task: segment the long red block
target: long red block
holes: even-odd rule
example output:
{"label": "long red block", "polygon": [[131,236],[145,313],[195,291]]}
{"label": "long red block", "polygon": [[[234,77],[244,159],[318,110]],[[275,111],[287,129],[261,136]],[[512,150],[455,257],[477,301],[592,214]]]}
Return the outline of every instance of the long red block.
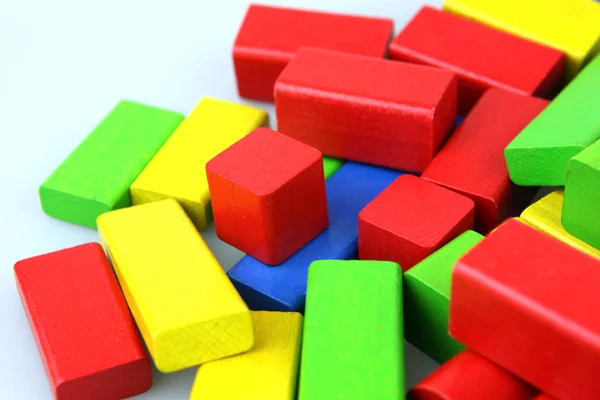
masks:
{"label": "long red block", "polygon": [[465,116],[487,88],[495,87],[526,95],[533,95],[551,99],[561,87],[564,62],[564,55],[561,51],[532,42],[462,17],[425,6],[416,15],[390,44],[389,55],[392,59],[444,68],[454,72],[459,76],[458,103],[458,113]]}
{"label": "long red block", "polygon": [[278,76],[300,47],[309,46],[381,58],[385,55],[387,46],[393,33],[393,21],[389,19],[377,18],[284,8],[261,5],[251,5],[240,28],[233,47],[233,58],[239,93],[241,97],[266,101],[273,101],[273,87]]}
{"label": "long red block", "polygon": [[536,396],[534,400],[556,400],[556,399],[546,394],[540,394],[537,398]]}
{"label": "long red block", "polygon": [[359,239],[359,258],[363,260],[385,260],[397,262],[405,272],[406,271],[461,233],[473,227],[474,203],[468,198],[444,188],[411,175],[401,175],[359,213],[358,229]]}
{"label": "long red block", "polygon": [[483,234],[487,233],[508,217],[519,215],[524,208],[528,206],[536,191],[536,187],[523,187],[513,184],[510,180],[504,157],[504,148],[520,133],[522,129],[546,107],[549,101],[513,93],[500,89],[491,89],[486,92],[421,175],[425,179],[460,193],[472,199],[475,203],[475,230]]}
{"label": "long red block", "polygon": [[316,149],[267,128],[258,128],[208,162],[206,168],[217,236],[224,241],[267,264],[274,265],[281,263],[315,237],[328,226],[328,217],[322,156]]}
{"label": "long red block", "polygon": [[111,266],[100,245],[95,242],[74,247],[19,261],[15,266],[15,274],[19,293],[46,370],[55,398],[59,400],[93,400],[120,399],[133,396],[149,389],[152,383],[151,366],[138,332]]}
{"label": "long red block", "polygon": [[509,220],[494,231],[457,263],[453,273],[450,308],[450,334],[465,345],[549,394],[559,399],[596,400],[600,398],[600,382],[592,371],[600,371],[600,298],[597,294],[600,286],[600,261],[516,220]]}
{"label": "long red block", "polygon": [[281,74],[275,84],[275,104],[279,131],[319,149],[326,155],[414,172],[421,172],[431,160],[454,124],[456,115],[456,95],[457,85],[455,75],[448,71],[405,63],[314,49],[302,49]]}

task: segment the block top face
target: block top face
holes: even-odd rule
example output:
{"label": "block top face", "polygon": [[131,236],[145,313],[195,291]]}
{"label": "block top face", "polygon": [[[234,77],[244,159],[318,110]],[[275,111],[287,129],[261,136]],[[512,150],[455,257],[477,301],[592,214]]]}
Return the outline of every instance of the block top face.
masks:
{"label": "block top face", "polygon": [[600,172],[600,140],[599,140],[589,146],[581,152],[571,159],[570,164],[577,164],[584,165],[593,170]]}

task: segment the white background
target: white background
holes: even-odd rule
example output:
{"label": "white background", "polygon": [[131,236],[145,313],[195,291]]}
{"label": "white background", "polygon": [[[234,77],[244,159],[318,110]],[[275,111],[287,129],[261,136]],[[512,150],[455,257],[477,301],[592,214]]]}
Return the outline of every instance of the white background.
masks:
{"label": "white background", "polygon": [[[119,100],[125,98],[188,113],[202,96],[238,101],[231,59],[231,47],[249,1],[239,0],[100,0],[0,0],[0,333],[0,399],[46,400],[52,398],[46,376],[16,290],[12,266],[20,259],[96,240],[98,235],[93,230],[51,219],[41,212],[37,192],[39,185]],[[396,33],[417,11],[423,1],[395,0],[316,0],[270,1],[266,3],[393,18]],[[155,373],[153,389],[136,399],[188,399],[195,372],[194,368],[169,375]],[[406,350],[407,385],[413,385],[434,369],[436,364],[408,344]],[[227,270],[241,257],[241,253],[216,239],[213,230],[202,234]],[[267,109],[275,121],[272,105],[255,103]],[[441,0],[435,0],[430,5],[441,6]]]}

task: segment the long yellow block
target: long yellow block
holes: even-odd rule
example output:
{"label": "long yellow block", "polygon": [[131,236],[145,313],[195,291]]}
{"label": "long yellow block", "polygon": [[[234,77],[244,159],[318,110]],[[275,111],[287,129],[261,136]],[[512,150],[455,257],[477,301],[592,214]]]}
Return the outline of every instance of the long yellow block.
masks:
{"label": "long yellow block", "polygon": [[150,204],[122,209],[101,215],[97,220],[101,241],[107,250],[129,306],[157,368],[163,372],[171,372],[242,352],[251,348],[253,344],[253,331],[250,311],[240,297],[211,252],[179,204],[175,200],[170,199]]}
{"label": "long yellow block", "polygon": [[291,400],[295,399],[303,319],[299,313],[291,313],[258,311],[252,313],[255,330],[255,345],[248,353],[204,364],[198,369],[190,400],[218,399],[223,400]]}
{"label": "long yellow block", "polygon": [[600,49],[600,3],[588,0],[444,0],[444,6],[445,10],[477,21],[524,38],[562,51],[566,54],[565,77],[568,82],[574,77],[584,64],[594,56]]}
{"label": "long yellow block", "polygon": [[190,218],[199,230],[204,230],[212,218],[208,185],[205,168],[207,162],[256,128],[268,124],[268,114],[263,110],[248,106],[204,97],[178,127],[130,187],[130,194],[133,205],[137,205],[162,200],[168,198],[174,198],[178,200]]}
{"label": "long yellow block", "polygon": [[561,217],[564,195],[563,189],[559,189],[549,194],[536,202],[523,211],[521,215],[521,222],[524,222],[537,229],[580,250],[600,259],[600,251],[572,235],[565,230],[561,222]]}

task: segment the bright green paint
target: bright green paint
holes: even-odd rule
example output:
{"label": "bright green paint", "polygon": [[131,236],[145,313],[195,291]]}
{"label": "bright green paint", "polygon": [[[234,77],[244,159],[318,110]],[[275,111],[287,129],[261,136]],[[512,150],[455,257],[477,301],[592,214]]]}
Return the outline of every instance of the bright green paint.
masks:
{"label": "bright green paint", "polygon": [[343,165],[343,161],[339,159],[327,157],[323,157],[323,162],[325,179],[327,179],[331,176]]}

